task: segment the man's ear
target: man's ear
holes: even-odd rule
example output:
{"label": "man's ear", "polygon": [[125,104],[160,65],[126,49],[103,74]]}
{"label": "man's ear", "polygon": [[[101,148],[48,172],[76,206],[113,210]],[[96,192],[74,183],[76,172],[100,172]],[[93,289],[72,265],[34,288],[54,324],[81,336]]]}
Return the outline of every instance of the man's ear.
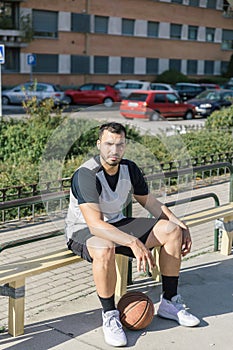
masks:
{"label": "man's ear", "polygon": [[100,140],[97,140],[97,148],[99,151],[100,147]]}

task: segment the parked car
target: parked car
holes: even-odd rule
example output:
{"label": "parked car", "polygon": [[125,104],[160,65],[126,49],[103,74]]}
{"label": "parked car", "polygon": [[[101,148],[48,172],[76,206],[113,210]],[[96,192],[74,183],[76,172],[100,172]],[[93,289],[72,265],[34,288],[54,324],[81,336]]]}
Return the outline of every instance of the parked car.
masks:
{"label": "parked car", "polygon": [[201,84],[187,83],[176,83],[175,85],[175,89],[178,91],[179,95],[183,101],[190,99],[196,96],[200,93],[205,90],[205,87],[200,85]]}
{"label": "parked car", "polygon": [[138,91],[130,94],[127,99],[122,101],[120,107],[120,111],[121,115],[127,119],[140,118],[144,118],[148,119],[152,121],[158,120],[162,117],[166,118],[175,117],[182,117],[185,119],[192,119],[195,114],[195,107],[190,104],[182,102],[175,92],[161,91],[150,90],[148,91]]}
{"label": "parked car", "polygon": [[151,83],[150,88],[152,90],[164,90],[178,93],[174,86],[169,84],[161,83],[157,83],[158,82],[154,83]]}
{"label": "parked car", "polygon": [[115,102],[121,102],[121,97],[119,91],[112,86],[107,84],[97,83],[89,83],[82,85],[76,90],[66,90],[65,93],[68,99],[70,104],[83,104],[90,105],[99,104],[103,104],[107,107],[111,107]]}
{"label": "parked car", "polygon": [[220,85],[212,83],[201,83],[199,84],[207,90],[208,89],[220,89]]}
{"label": "parked car", "polygon": [[33,82],[26,82],[28,83],[21,84],[16,86],[11,89],[5,90],[2,91],[2,105],[16,104],[20,104],[24,101],[30,100],[31,98],[36,97],[38,102],[40,102],[46,99],[52,98],[54,100],[54,104],[57,105],[67,104],[68,102],[66,99],[65,93],[59,88],[59,86],[53,84]]}
{"label": "parked car", "polygon": [[233,83],[228,83],[223,86],[224,89],[228,89],[233,90]]}
{"label": "parked car", "polygon": [[222,109],[224,107],[229,107],[232,103],[233,105],[233,90],[217,89],[218,90],[214,89],[215,90],[208,90],[204,91],[193,99],[188,100],[188,104],[189,102],[195,106],[196,114],[205,117],[209,116],[214,111]]}
{"label": "parked car", "polygon": [[122,99],[127,97],[133,92],[139,90],[148,90],[150,89],[150,85],[151,83],[147,81],[135,80],[118,80],[113,86],[120,91],[121,97]]}

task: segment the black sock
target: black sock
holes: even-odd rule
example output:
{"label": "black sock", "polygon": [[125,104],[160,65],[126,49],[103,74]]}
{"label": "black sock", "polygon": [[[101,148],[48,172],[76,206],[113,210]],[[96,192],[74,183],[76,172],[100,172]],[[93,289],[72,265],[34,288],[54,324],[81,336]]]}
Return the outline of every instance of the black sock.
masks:
{"label": "black sock", "polygon": [[163,276],[162,274],[162,281],[163,297],[168,300],[171,300],[176,294],[177,296],[178,280],[179,276]]}
{"label": "black sock", "polygon": [[114,310],[116,309],[115,304],[115,296],[114,293],[111,297],[107,298],[103,298],[98,295],[99,298],[104,312],[105,312],[109,311]]}

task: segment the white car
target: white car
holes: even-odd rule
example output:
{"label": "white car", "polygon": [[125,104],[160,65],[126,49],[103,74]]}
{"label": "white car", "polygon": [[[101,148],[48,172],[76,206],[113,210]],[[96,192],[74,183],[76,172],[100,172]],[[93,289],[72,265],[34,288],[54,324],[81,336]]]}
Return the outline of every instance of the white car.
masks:
{"label": "white car", "polygon": [[152,90],[163,90],[177,93],[178,95],[178,92],[172,85],[163,83],[159,83],[155,82],[157,83],[151,83],[150,88]]}
{"label": "white car", "polygon": [[151,83],[147,81],[137,80],[118,80],[113,86],[114,88],[119,90],[121,95],[122,100],[123,99],[129,96],[132,92],[140,90],[150,90],[150,87]]}
{"label": "white car", "polygon": [[45,83],[29,82],[22,84],[18,85],[11,89],[2,91],[2,105],[16,104],[20,104],[24,101],[30,100],[31,98],[36,97],[38,102],[40,102],[46,99],[52,98],[54,100],[54,104],[57,105],[67,104],[67,98],[65,94],[57,85]]}

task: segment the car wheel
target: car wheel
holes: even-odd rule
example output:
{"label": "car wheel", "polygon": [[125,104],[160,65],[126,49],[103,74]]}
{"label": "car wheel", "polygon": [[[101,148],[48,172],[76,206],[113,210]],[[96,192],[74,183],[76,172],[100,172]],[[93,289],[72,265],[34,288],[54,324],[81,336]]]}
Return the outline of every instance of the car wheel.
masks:
{"label": "car wheel", "polygon": [[103,102],[105,107],[109,107],[108,108],[113,106],[113,102],[112,98],[108,97],[106,98],[105,98],[104,102]]}
{"label": "car wheel", "polygon": [[72,97],[68,96],[67,94],[64,98],[64,100],[62,101],[65,105],[69,105],[73,104],[73,100]]}
{"label": "car wheel", "polygon": [[189,120],[193,119],[193,112],[191,111],[187,111],[184,117],[185,120]]}
{"label": "car wheel", "polygon": [[10,101],[8,97],[4,96],[2,96],[2,105],[6,105],[5,106],[10,104]]}
{"label": "car wheel", "polygon": [[64,100],[64,104],[66,105],[70,105],[73,104],[73,98],[72,100],[71,96],[66,95]]}
{"label": "car wheel", "polygon": [[154,111],[150,116],[149,120],[152,121],[158,121],[160,118],[160,113],[156,111]]}

